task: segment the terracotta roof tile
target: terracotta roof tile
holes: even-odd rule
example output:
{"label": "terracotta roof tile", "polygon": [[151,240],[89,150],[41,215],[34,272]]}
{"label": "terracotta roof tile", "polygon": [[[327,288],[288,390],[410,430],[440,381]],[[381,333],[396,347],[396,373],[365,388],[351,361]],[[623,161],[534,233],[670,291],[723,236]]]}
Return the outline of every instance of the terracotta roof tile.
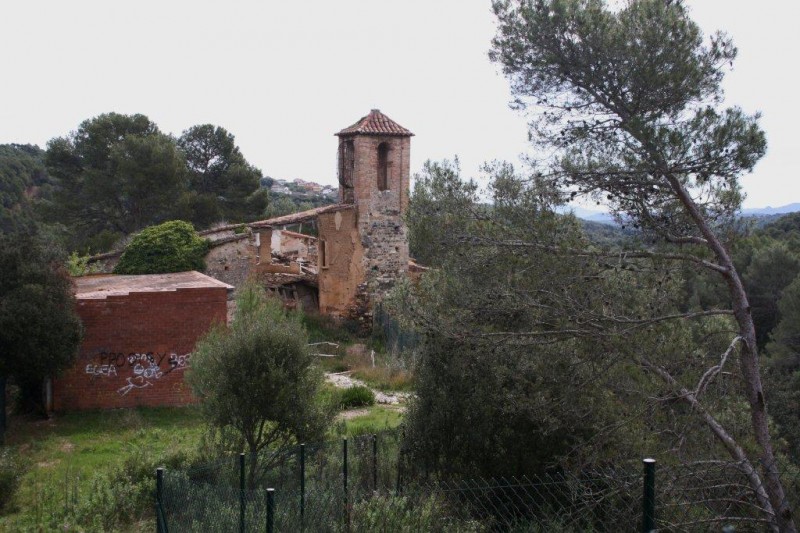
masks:
{"label": "terracotta roof tile", "polygon": [[363,117],[354,124],[335,134],[338,136],[358,134],[373,135],[406,136],[413,136],[414,134],[401,126],[383,114],[377,109],[373,109],[367,116]]}

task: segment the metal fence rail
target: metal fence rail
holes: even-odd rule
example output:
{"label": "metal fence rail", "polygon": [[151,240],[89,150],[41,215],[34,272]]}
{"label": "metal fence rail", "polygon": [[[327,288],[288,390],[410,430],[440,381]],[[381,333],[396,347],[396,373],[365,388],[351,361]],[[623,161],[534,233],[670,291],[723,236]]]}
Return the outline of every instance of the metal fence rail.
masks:
{"label": "metal fence rail", "polygon": [[[506,478],[446,479],[415,471],[403,459],[398,430],[320,444],[295,446],[259,456],[233,456],[189,470],[157,472],[156,507],[157,531],[174,533],[199,531],[341,532],[362,531],[403,532],[437,531],[468,532],[523,532],[716,531],[770,531],[770,517],[760,505],[739,464],[721,461],[657,467],[654,460],[576,471],[555,469],[544,474]],[[790,501],[795,502],[800,474],[794,467],[783,470]]]}

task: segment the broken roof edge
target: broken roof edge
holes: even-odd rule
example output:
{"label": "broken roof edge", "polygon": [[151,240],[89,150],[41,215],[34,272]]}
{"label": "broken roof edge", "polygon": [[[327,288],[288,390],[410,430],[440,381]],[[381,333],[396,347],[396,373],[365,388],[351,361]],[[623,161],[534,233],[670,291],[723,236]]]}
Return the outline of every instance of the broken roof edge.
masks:
{"label": "broken roof edge", "polygon": [[320,207],[309,210],[255,222],[247,223],[250,228],[268,228],[276,226],[290,225],[300,223],[311,219],[321,214],[343,210],[355,209],[355,204],[331,204],[329,205]]}
{"label": "broken roof edge", "polygon": [[317,240],[317,237],[296,232],[290,230],[280,229],[275,231],[281,231],[281,234],[292,238],[308,240]]}

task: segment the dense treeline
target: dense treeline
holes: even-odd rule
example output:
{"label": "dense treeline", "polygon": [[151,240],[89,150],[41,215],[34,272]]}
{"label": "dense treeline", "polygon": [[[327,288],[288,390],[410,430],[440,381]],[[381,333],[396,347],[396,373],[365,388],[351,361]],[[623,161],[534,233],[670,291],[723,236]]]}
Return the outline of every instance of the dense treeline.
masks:
{"label": "dense treeline", "polygon": [[68,247],[85,251],[106,251],[116,241],[146,227],[172,219],[187,220],[200,229],[221,221],[245,221],[259,218],[267,204],[267,193],[260,189],[261,172],[247,162],[236,145],[234,136],[221,127],[206,124],[192,127],[176,139],[161,132],[156,124],[143,115],[125,115],[109,113],[84,121],[77,130],[64,137],[55,138],[48,143],[45,161],[54,184],[53,198],[41,210],[44,220],[61,224],[68,229]]}
{"label": "dense treeline", "polygon": [[236,144],[234,136],[221,127],[207,124],[190,127],[178,139],[165,134],[147,116],[109,113],[86,120],[68,135],[52,139],[45,150],[29,145],[0,145],[0,174],[3,211],[0,215],[0,224],[4,229],[21,228],[35,220],[48,226],[51,232],[62,240],[67,249],[88,253],[107,251],[118,241],[148,226],[176,218],[190,222],[199,230],[222,221],[241,222],[262,218],[269,201],[268,192],[260,187],[262,173],[246,161]]}
{"label": "dense treeline", "polygon": [[30,208],[30,204],[33,198],[46,196],[49,191],[51,183],[44,164],[44,151],[34,145],[9,144],[0,146],[0,232],[6,233],[23,231],[33,223],[33,214]]}

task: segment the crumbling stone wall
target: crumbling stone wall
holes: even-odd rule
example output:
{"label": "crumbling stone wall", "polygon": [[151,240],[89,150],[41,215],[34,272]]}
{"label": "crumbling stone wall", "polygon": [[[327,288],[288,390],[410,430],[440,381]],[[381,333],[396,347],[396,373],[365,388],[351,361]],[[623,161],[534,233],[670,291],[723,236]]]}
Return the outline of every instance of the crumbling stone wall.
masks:
{"label": "crumbling stone wall", "polygon": [[362,216],[359,221],[359,229],[364,250],[364,261],[369,291],[377,301],[400,279],[407,275],[409,258],[407,229],[396,206],[397,195],[393,190],[374,193],[366,216]]}
{"label": "crumbling stone wall", "polygon": [[258,251],[249,235],[243,235],[235,240],[214,245],[205,257],[206,267],[205,273],[209,276],[236,287],[242,285],[248,278],[252,268],[257,261]]}
{"label": "crumbling stone wall", "polygon": [[247,233],[230,235],[220,238],[212,238],[212,247],[205,258],[207,275],[231,285],[238,287],[251,277],[255,266],[263,262],[268,264],[271,260],[270,252],[272,231],[266,227],[253,231],[248,229]]}

